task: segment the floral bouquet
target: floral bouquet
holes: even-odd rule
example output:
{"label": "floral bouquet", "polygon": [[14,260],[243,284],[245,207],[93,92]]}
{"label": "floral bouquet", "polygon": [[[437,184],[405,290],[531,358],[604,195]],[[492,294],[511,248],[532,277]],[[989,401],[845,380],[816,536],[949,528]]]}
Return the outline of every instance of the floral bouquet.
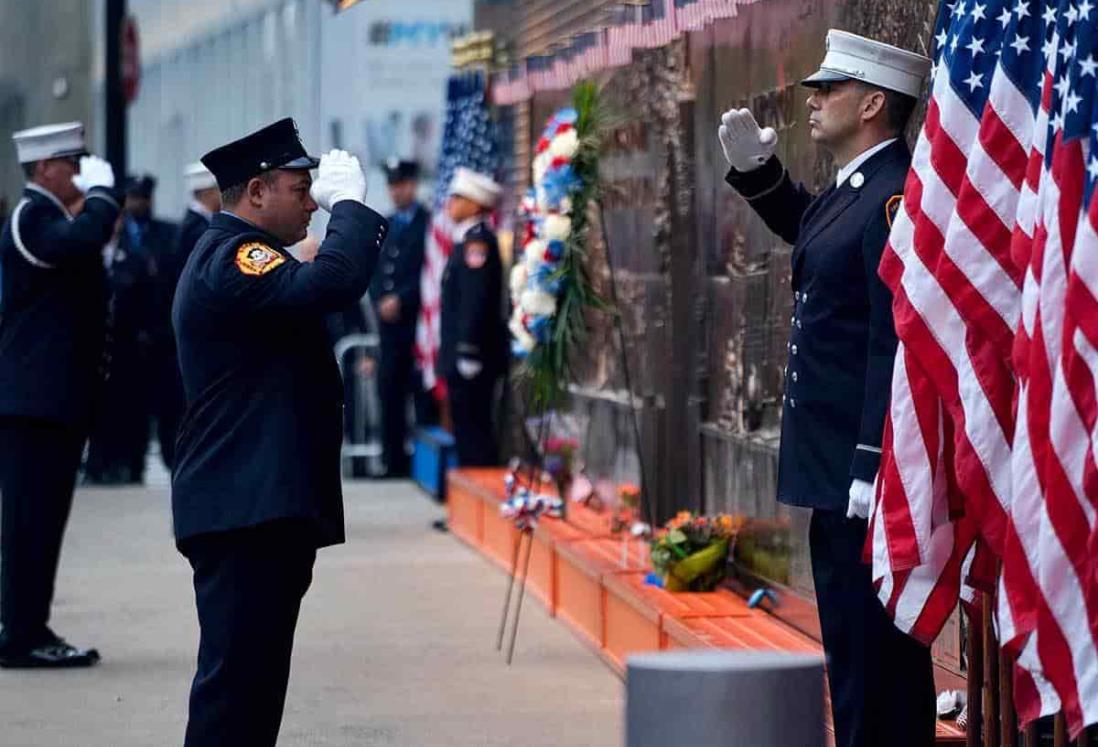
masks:
{"label": "floral bouquet", "polygon": [[589,226],[588,206],[598,191],[598,160],[601,119],[597,87],[587,83],[577,86],[573,94],[573,106],[562,109],[552,116],[537,144],[533,168],[533,186],[519,208],[525,220],[522,259],[511,268],[510,287],[514,307],[509,326],[513,339],[512,353],[524,361],[520,374],[532,382],[532,405],[535,411],[543,411],[557,404],[569,379],[569,352],[586,335],[584,308],[605,306],[592,287],[583,263]]}
{"label": "floral bouquet", "polygon": [[744,518],[723,514],[714,517],[694,516],[690,511],[683,511],[666,524],[665,528],[650,542],[653,567],[668,591],[713,591],[723,579],[730,546],[744,522]]}

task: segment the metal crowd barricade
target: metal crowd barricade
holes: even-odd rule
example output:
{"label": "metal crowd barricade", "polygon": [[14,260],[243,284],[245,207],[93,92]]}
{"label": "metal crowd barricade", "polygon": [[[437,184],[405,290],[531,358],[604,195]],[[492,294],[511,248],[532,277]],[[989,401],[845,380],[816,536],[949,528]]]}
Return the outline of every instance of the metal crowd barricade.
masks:
{"label": "metal crowd barricade", "polygon": [[[345,384],[345,392],[352,394],[344,406],[350,409],[351,417],[345,420],[345,430],[341,453],[341,465],[345,475],[351,473],[349,469],[353,459],[366,459],[368,475],[373,476],[383,472],[382,457],[380,403],[377,387],[377,363],[380,359],[379,336],[375,333],[346,335],[336,343],[334,350],[345,383],[349,374],[352,378],[350,387]],[[355,351],[360,351],[374,360],[375,364],[367,375],[362,375],[354,365],[348,366],[348,356]]]}

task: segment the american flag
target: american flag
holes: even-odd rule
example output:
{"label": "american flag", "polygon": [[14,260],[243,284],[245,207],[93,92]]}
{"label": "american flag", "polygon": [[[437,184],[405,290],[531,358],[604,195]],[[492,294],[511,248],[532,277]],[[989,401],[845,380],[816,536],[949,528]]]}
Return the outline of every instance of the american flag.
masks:
{"label": "american flag", "polygon": [[434,191],[434,211],[427,239],[423,270],[421,274],[421,308],[416,331],[416,356],[425,389],[441,393],[435,369],[440,340],[439,323],[442,275],[454,245],[453,226],[445,208],[450,183],[456,169],[463,166],[488,175],[495,175],[501,165],[495,130],[489,111],[485,76],[480,72],[452,76],[448,83],[446,114],[437,176]]}
{"label": "american flag", "polygon": [[[1022,722],[1063,708],[1073,729],[1098,721],[1098,659],[1094,642],[1093,572],[1087,552],[1095,513],[1085,481],[1094,472],[1091,446],[1096,414],[1089,340],[1098,341],[1072,320],[1075,307],[1098,324],[1086,283],[1066,275],[1072,259],[1098,257],[1087,208],[1098,162],[1087,161],[1095,126],[1093,40],[1092,3],[956,0],[939,8],[932,95],[905,192],[879,272],[893,290],[899,346],[869,544],[881,599],[902,629],[925,641],[933,640],[954,607],[966,575],[986,585],[990,575],[964,569],[977,547],[1003,557],[997,612],[1001,637],[1022,664],[1015,691]],[[1089,300],[1070,305],[1072,289]]]}

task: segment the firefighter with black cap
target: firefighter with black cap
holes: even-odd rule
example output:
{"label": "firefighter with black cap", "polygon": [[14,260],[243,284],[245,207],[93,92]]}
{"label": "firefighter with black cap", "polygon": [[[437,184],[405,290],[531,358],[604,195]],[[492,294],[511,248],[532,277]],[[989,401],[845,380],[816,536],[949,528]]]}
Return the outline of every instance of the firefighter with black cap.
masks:
{"label": "firefighter with black cap", "polygon": [[378,377],[378,387],[382,410],[384,457],[387,477],[406,477],[410,470],[407,447],[408,406],[410,394],[415,397],[417,422],[423,417],[421,400],[429,400],[416,373],[414,361],[415,330],[420,306],[420,285],[430,213],[417,199],[419,167],[414,161],[392,160],[385,165],[389,192],[395,210],[389,217],[390,231],[369,291],[378,318],[381,353]]}
{"label": "firefighter with black cap", "polygon": [[[26,188],[0,235],[0,274],[2,278],[0,340],[0,623],[0,668],[87,667],[100,660],[97,651],[73,648],[51,631],[48,622],[63,535],[72,502],[75,481],[85,441],[101,363],[108,292],[101,252],[112,234],[120,209],[112,166],[86,152],[83,125],[76,122],[23,130],[12,135],[27,178]],[[82,197],[86,198],[81,212],[74,216],[68,208]]]}
{"label": "firefighter with black cap", "polygon": [[[175,295],[173,320],[187,405],[180,429],[171,496],[177,546],[191,563],[201,635],[186,735],[186,745],[275,745],[281,721],[299,606],[311,581],[317,548],[344,542],[340,465],[343,388],[325,326],[325,316],[357,301],[365,293],[388,230],[385,219],[365,205],[366,179],[356,157],[335,149],[318,160],[307,155],[292,119],[286,118],[203,156],[221,189],[222,206],[187,260]],[[313,262],[298,262],[285,247],[301,241],[317,207],[330,212],[327,234]]]}

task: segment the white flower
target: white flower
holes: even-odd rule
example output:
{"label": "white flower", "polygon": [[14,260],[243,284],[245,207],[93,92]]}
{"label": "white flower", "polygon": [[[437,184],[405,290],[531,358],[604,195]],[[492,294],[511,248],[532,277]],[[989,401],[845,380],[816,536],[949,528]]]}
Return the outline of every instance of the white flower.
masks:
{"label": "white flower", "polygon": [[554,296],[546,292],[538,290],[526,290],[521,297],[521,307],[525,313],[531,316],[552,316],[556,313],[557,307],[557,303]]}
{"label": "white flower", "polygon": [[570,215],[572,211],[573,205],[572,199],[569,197],[563,197],[560,203],[560,210],[561,214],[566,215]]}
{"label": "white flower", "polygon": [[524,258],[528,278],[544,261],[544,255],[547,247],[545,242],[539,239],[535,239],[526,245]]}
{"label": "white flower", "polygon": [[555,240],[566,241],[570,235],[571,231],[571,221],[569,217],[561,215],[550,215],[546,217],[544,224],[544,235],[547,240]]}
{"label": "white flower", "polygon": [[574,128],[552,138],[548,152],[553,158],[559,157],[563,157],[571,160],[578,151],[579,145],[578,135]]}
{"label": "white flower", "polygon": [[518,298],[526,287],[528,276],[527,268],[524,263],[520,262],[515,264],[512,268],[510,276],[510,285],[512,298]]}
{"label": "white flower", "polygon": [[542,181],[551,164],[552,156],[547,152],[536,157],[533,164],[533,171],[535,184]]}
{"label": "white flower", "polygon": [[527,331],[522,323],[522,309],[516,308],[509,325],[512,335],[521,348],[528,352],[534,348],[536,344],[536,339]]}

